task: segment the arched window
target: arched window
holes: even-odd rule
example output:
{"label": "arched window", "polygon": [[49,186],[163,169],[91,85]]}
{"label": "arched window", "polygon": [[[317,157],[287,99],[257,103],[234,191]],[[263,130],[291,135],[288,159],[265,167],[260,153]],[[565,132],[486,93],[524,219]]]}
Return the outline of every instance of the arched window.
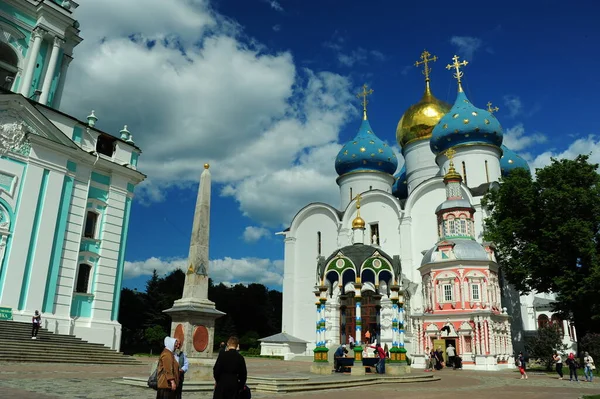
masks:
{"label": "arched window", "polygon": [[12,47],[8,44],[4,42],[0,42],[0,86],[5,89],[10,90],[18,70],[18,58],[15,52]]}
{"label": "arched window", "polygon": [[322,241],[321,240],[321,233],[319,230],[317,233],[317,242],[318,256],[321,256]]}
{"label": "arched window", "polygon": [[487,183],[491,182],[490,181],[489,177],[488,162],[489,161],[485,160],[485,170]]}
{"label": "arched window", "polygon": [[544,314],[540,314],[542,315],[538,316],[538,328],[543,328],[549,326],[550,322],[548,316]]}
{"label": "arched window", "polygon": [[76,286],[75,292],[80,293],[88,293],[89,287],[89,280],[91,272],[92,267],[87,264],[80,264],[78,270]]}
{"label": "arched window", "polygon": [[563,326],[563,322],[561,318],[556,314],[553,314],[551,318],[551,325],[556,328],[556,329],[562,333],[564,333]]}
{"label": "arched window", "polygon": [[350,189],[350,200],[351,202],[354,198],[353,197],[353,191],[351,186]]}
{"label": "arched window", "polygon": [[99,215],[96,212],[92,211],[87,211],[86,216],[85,226],[84,233],[84,237],[87,238],[95,239],[96,237],[97,227]]}
{"label": "arched window", "polygon": [[466,165],[464,161],[463,160],[462,165],[463,177],[465,185],[469,185],[467,183],[467,178]]}

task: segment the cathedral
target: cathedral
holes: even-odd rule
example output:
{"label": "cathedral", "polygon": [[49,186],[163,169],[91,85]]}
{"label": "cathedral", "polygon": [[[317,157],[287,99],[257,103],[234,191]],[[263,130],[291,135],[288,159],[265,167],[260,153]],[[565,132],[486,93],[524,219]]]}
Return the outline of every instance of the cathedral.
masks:
{"label": "cathedral", "polygon": [[574,348],[576,340],[575,330],[568,320],[560,320],[551,310],[552,296],[543,294],[520,295],[503,282],[493,243],[484,242],[483,229],[486,210],[480,203],[486,192],[498,185],[501,178],[516,168],[529,168],[527,162],[503,144],[503,130],[490,103],[480,109],[468,99],[461,85],[466,63],[455,56],[447,67],[457,81],[457,95],[453,106],[434,97],[430,84],[430,63],[438,59],[425,51],[415,66],[423,66],[425,89],[420,101],[408,108],[399,121],[396,132],[404,163],[398,172],[399,161],[389,144],[378,136],[367,115],[367,96],[374,92],[365,85],[361,93],[364,114],[356,136],[342,147],[335,161],[340,197],[339,204],[312,203],[299,210],[285,232],[282,333],[261,340],[262,354],[283,355],[287,360],[299,356],[314,356],[316,362],[320,353],[329,352],[329,358],[340,344],[355,343],[355,353],[372,341],[388,346],[391,359],[410,361],[412,367],[425,368],[427,350],[455,347],[464,368],[491,370],[514,367],[514,353],[522,348],[524,336],[535,333],[538,326],[552,323],[563,332],[563,341]]}
{"label": "cathedral", "polygon": [[79,34],[79,23],[72,17],[78,2],[71,0],[0,0],[0,206],[0,319],[29,322],[37,309],[42,315],[42,327],[54,333],[68,334],[118,350],[121,339],[121,325],[117,322],[129,219],[134,189],[145,177],[137,168],[140,151],[126,126],[115,136],[96,127],[98,119],[93,110],[85,120],[61,112],[59,108],[74,49],[82,40]]}

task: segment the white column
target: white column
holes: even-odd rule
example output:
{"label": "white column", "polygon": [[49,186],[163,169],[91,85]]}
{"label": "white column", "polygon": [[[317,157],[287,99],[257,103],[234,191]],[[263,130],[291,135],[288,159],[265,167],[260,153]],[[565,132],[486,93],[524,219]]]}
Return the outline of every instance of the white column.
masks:
{"label": "white column", "polygon": [[570,333],[569,324],[567,320],[564,320],[562,321],[563,325],[563,338],[566,339],[570,339]]}
{"label": "white column", "polygon": [[38,56],[42,42],[43,36],[46,32],[43,29],[37,28],[32,31],[33,43],[30,49],[28,49],[28,60],[21,83],[20,92],[22,94],[26,97],[29,97],[29,93]]}
{"label": "white column", "polygon": [[60,106],[63,92],[66,80],[67,73],[69,65],[73,58],[67,55],[64,55],[61,65],[60,80],[57,87],[55,94],[52,101],[52,106],[57,110]]}
{"label": "white column", "polygon": [[56,68],[61,46],[64,42],[61,38],[55,37],[51,54],[50,59],[42,87],[42,91],[39,102],[45,105],[48,100],[50,91]]}

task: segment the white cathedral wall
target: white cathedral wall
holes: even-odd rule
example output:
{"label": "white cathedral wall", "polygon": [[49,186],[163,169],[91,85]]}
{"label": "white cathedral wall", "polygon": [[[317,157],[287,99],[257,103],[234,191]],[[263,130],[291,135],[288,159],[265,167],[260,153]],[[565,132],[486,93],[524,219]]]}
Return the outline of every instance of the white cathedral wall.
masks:
{"label": "white cathedral wall", "polygon": [[374,190],[380,190],[391,194],[391,188],[394,182],[394,178],[390,175],[378,172],[365,172],[363,173],[357,172],[338,178],[338,182],[340,189],[341,209],[346,209],[350,202],[359,194],[368,192]]}
{"label": "white cathedral wall", "polygon": [[[301,220],[295,220],[286,240],[286,258],[284,269],[283,326],[282,330],[305,341],[314,342],[316,337],[315,327],[316,317],[316,298],[313,292],[317,282],[318,232],[321,231],[321,255],[327,258],[337,247],[337,222],[331,210],[323,206],[315,205],[305,213],[296,216]],[[288,247],[291,253],[292,261],[288,263]],[[285,292],[292,287],[290,296]]]}
{"label": "white cathedral wall", "polygon": [[438,174],[439,168],[435,161],[435,157],[430,148],[430,140],[421,140],[410,144],[403,148],[403,155],[405,159],[406,172],[408,192],[410,194],[422,182]]}
{"label": "white cathedral wall", "polygon": [[[463,146],[452,147],[457,151],[454,157],[454,163],[456,171],[465,179],[465,170],[466,172],[466,182],[468,187],[476,187],[482,184],[499,181],[501,174],[500,161],[501,151],[497,146],[479,145],[467,145]],[[437,160],[438,163],[442,163],[441,167],[444,173],[449,169],[449,162],[447,158],[444,154],[439,154]]]}
{"label": "white cathedral wall", "polygon": [[[391,195],[375,191],[365,192],[361,201],[360,215],[365,220],[366,226],[363,244],[371,245],[373,232],[371,231],[372,225],[377,224],[379,231],[379,245],[383,251],[391,255],[400,253],[400,235],[399,230],[401,210],[399,202]],[[342,221],[342,226],[350,228],[353,220],[357,215],[357,211],[355,206],[351,206],[347,210]],[[340,241],[343,241],[350,230],[340,232]],[[355,201],[351,204],[354,205]]]}

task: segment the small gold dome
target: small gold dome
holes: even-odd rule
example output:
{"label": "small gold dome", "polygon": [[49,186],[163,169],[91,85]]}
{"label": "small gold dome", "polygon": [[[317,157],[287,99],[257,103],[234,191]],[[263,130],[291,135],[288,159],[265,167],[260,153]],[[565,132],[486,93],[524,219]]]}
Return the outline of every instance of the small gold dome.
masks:
{"label": "small gold dome", "polygon": [[355,229],[364,229],[366,224],[364,220],[358,215],[352,222],[352,228]]}
{"label": "small gold dome", "polygon": [[397,127],[396,134],[396,138],[399,145],[403,147],[414,141],[426,139],[430,138],[434,128],[442,117],[451,110],[451,105],[434,97],[429,87],[429,82],[427,82],[425,93],[419,102],[409,107],[400,120]]}

